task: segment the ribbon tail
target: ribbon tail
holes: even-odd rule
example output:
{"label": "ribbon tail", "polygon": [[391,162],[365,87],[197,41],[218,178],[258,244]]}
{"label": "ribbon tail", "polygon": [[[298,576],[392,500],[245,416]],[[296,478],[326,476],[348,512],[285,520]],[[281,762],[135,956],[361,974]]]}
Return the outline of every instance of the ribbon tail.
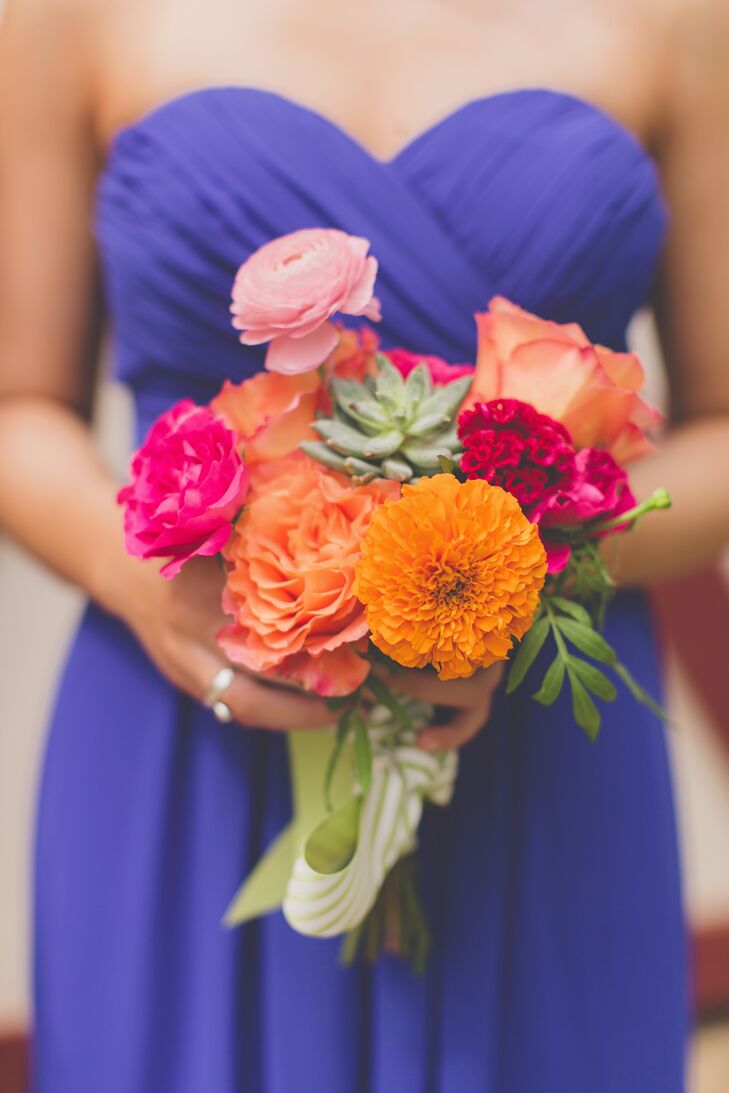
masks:
{"label": "ribbon tail", "polygon": [[[326,815],[324,796],[324,775],[335,742],[331,730],[288,733],[288,751],[292,785],[293,815],[292,821],[277,837],[237,892],[225,914],[224,921],[227,926],[236,926],[276,910],[281,906],[295,861],[308,834]],[[340,763],[339,770],[333,779],[332,797],[341,799],[343,794],[351,791],[351,778],[347,778],[345,771],[346,763]]]}
{"label": "ribbon tail", "polygon": [[225,925],[229,927],[237,926],[278,909],[282,901],[297,851],[297,844],[295,840],[295,827],[293,822],[280,834],[237,892],[226,912],[224,918]]}

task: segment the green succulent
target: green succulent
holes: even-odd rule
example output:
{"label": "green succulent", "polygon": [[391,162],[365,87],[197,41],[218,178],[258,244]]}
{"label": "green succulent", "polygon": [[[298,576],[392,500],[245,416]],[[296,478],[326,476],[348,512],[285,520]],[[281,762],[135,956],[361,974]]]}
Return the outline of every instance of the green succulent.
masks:
{"label": "green succulent", "polygon": [[445,385],[434,386],[427,365],[421,362],[405,379],[384,355],[377,354],[377,378],[368,377],[362,382],[334,378],[329,385],[334,407],[332,416],[319,418],[312,424],[323,440],[303,442],[300,446],[307,454],[327,466],[348,474],[362,484],[379,476],[405,482],[434,472],[461,450],[457,433],[456,414],[467,393],[472,381],[470,376],[458,378]]}

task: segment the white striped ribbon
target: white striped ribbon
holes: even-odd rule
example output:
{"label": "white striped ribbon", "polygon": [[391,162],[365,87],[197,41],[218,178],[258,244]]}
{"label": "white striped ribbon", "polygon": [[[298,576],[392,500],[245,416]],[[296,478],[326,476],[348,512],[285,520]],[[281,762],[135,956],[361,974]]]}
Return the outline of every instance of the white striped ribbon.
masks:
{"label": "white striped ribbon", "polygon": [[[384,707],[375,708],[367,721],[373,756],[372,782],[365,797],[357,788],[354,798],[323,822],[319,829],[310,835],[295,861],[283,903],[283,914],[293,929],[308,936],[329,937],[346,933],[361,923],[373,906],[386,875],[398,860],[415,849],[417,830],[426,800],[445,807],[451,799],[458,765],[457,751],[427,753],[415,745],[415,733],[397,727]],[[407,708],[417,727],[428,722],[433,710],[414,702]]]}

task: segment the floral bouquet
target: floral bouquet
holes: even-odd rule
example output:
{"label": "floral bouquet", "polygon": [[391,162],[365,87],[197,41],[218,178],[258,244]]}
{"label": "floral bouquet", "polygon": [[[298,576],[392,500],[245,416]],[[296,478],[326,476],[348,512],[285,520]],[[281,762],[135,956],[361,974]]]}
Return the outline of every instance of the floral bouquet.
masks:
{"label": "floral bouquet", "polygon": [[614,584],[604,560],[604,543],[649,511],[671,504],[663,489],[637,505],[623,465],[648,451],[658,416],[639,396],[644,374],[637,357],[591,344],[580,327],[541,320],[499,296],[479,315],[476,367],[400,349],[382,349],[371,326],[347,329],[331,321],[337,314],[379,319],[374,287],[377,265],[367,241],[336,230],[308,229],[277,239],[258,250],[240,267],[232,291],[233,323],[245,345],[267,344],[266,370],[238,384],[227,382],[208,407],[181,401],[158,419],[131,464],[131,481],[121,492],[127,549],[136,556],[168,558],[162,572],[172,578],[190,557],[219,555],[226,574],[223,608],[230,621],[217,637],[231,663],[327,697],[336,727],[289,734],[294,817],[234,898],[226,920],[236,924],[279,907],[294,930],[318,937],[345,935],[344,957],[395,950],[421,968],[429,943],[412,873],[418,826],[426,801],[446,807],[454,790],[458,753],[418,748],[418,733],[437,717],[434,707],[401,696],[385,667],[425,670],[453,680],[509,658],[508,692],[522,684],[548,640],[554,655],[533,697],[542,704],[552,704],[567,682],[576,723],[594,740],[601,724],[598,702],[615,699],[617,679],[661,715],[599,631]]}

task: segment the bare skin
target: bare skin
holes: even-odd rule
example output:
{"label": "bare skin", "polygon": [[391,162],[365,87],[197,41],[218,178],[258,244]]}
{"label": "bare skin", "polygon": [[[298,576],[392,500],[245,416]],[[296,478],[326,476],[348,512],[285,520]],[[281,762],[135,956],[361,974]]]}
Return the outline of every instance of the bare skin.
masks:
{"label": "bare skin", "polygon": [[[199,700],[223,661],[213,638],[222,621],[219,606],[220,575],[212,562],[197,562],[172,583],[124,554],[114,483],[97,457],[85,422],[91,403],[102,315],[99,308],[94,250],[88,227],[93,188],[114,132],[160,103],[197,87],[232,84],[275,90],[325,115],[383,159],[466,100],[520,86],[545,86],[577,94],[603,108],[636,133],[658,158],[673,221],[656,306],[675,396],[673,426],[660,451],[633,473],[639,495],[660,482],[674,495],[674,509],[624,537],[619,576],[624,585],[645,585],[712,563],[729,539],[726,469],[729,464],[729,311],[724,300],[729,219],[729,22],[720,0],[537,2],[533,0],[445,3],[428,0],[374,0],[355,9],[335,0],[267,0],[267,4],[212,0],[9,0],[0,41],[0,507],[3,529],[64,578],[72,581],[131,628],[165,676]],[[464,681],[441,683],[427,674],[400,675],[397,685],[454,711],[448,723],[423,732],[421,746],[461,746],[486,722],[501,669],[490,669]],[[226,697],[238,722],[273,729],[304,729],[324,725],[332,716],[318,699],[276,690],[240,672]]]}

